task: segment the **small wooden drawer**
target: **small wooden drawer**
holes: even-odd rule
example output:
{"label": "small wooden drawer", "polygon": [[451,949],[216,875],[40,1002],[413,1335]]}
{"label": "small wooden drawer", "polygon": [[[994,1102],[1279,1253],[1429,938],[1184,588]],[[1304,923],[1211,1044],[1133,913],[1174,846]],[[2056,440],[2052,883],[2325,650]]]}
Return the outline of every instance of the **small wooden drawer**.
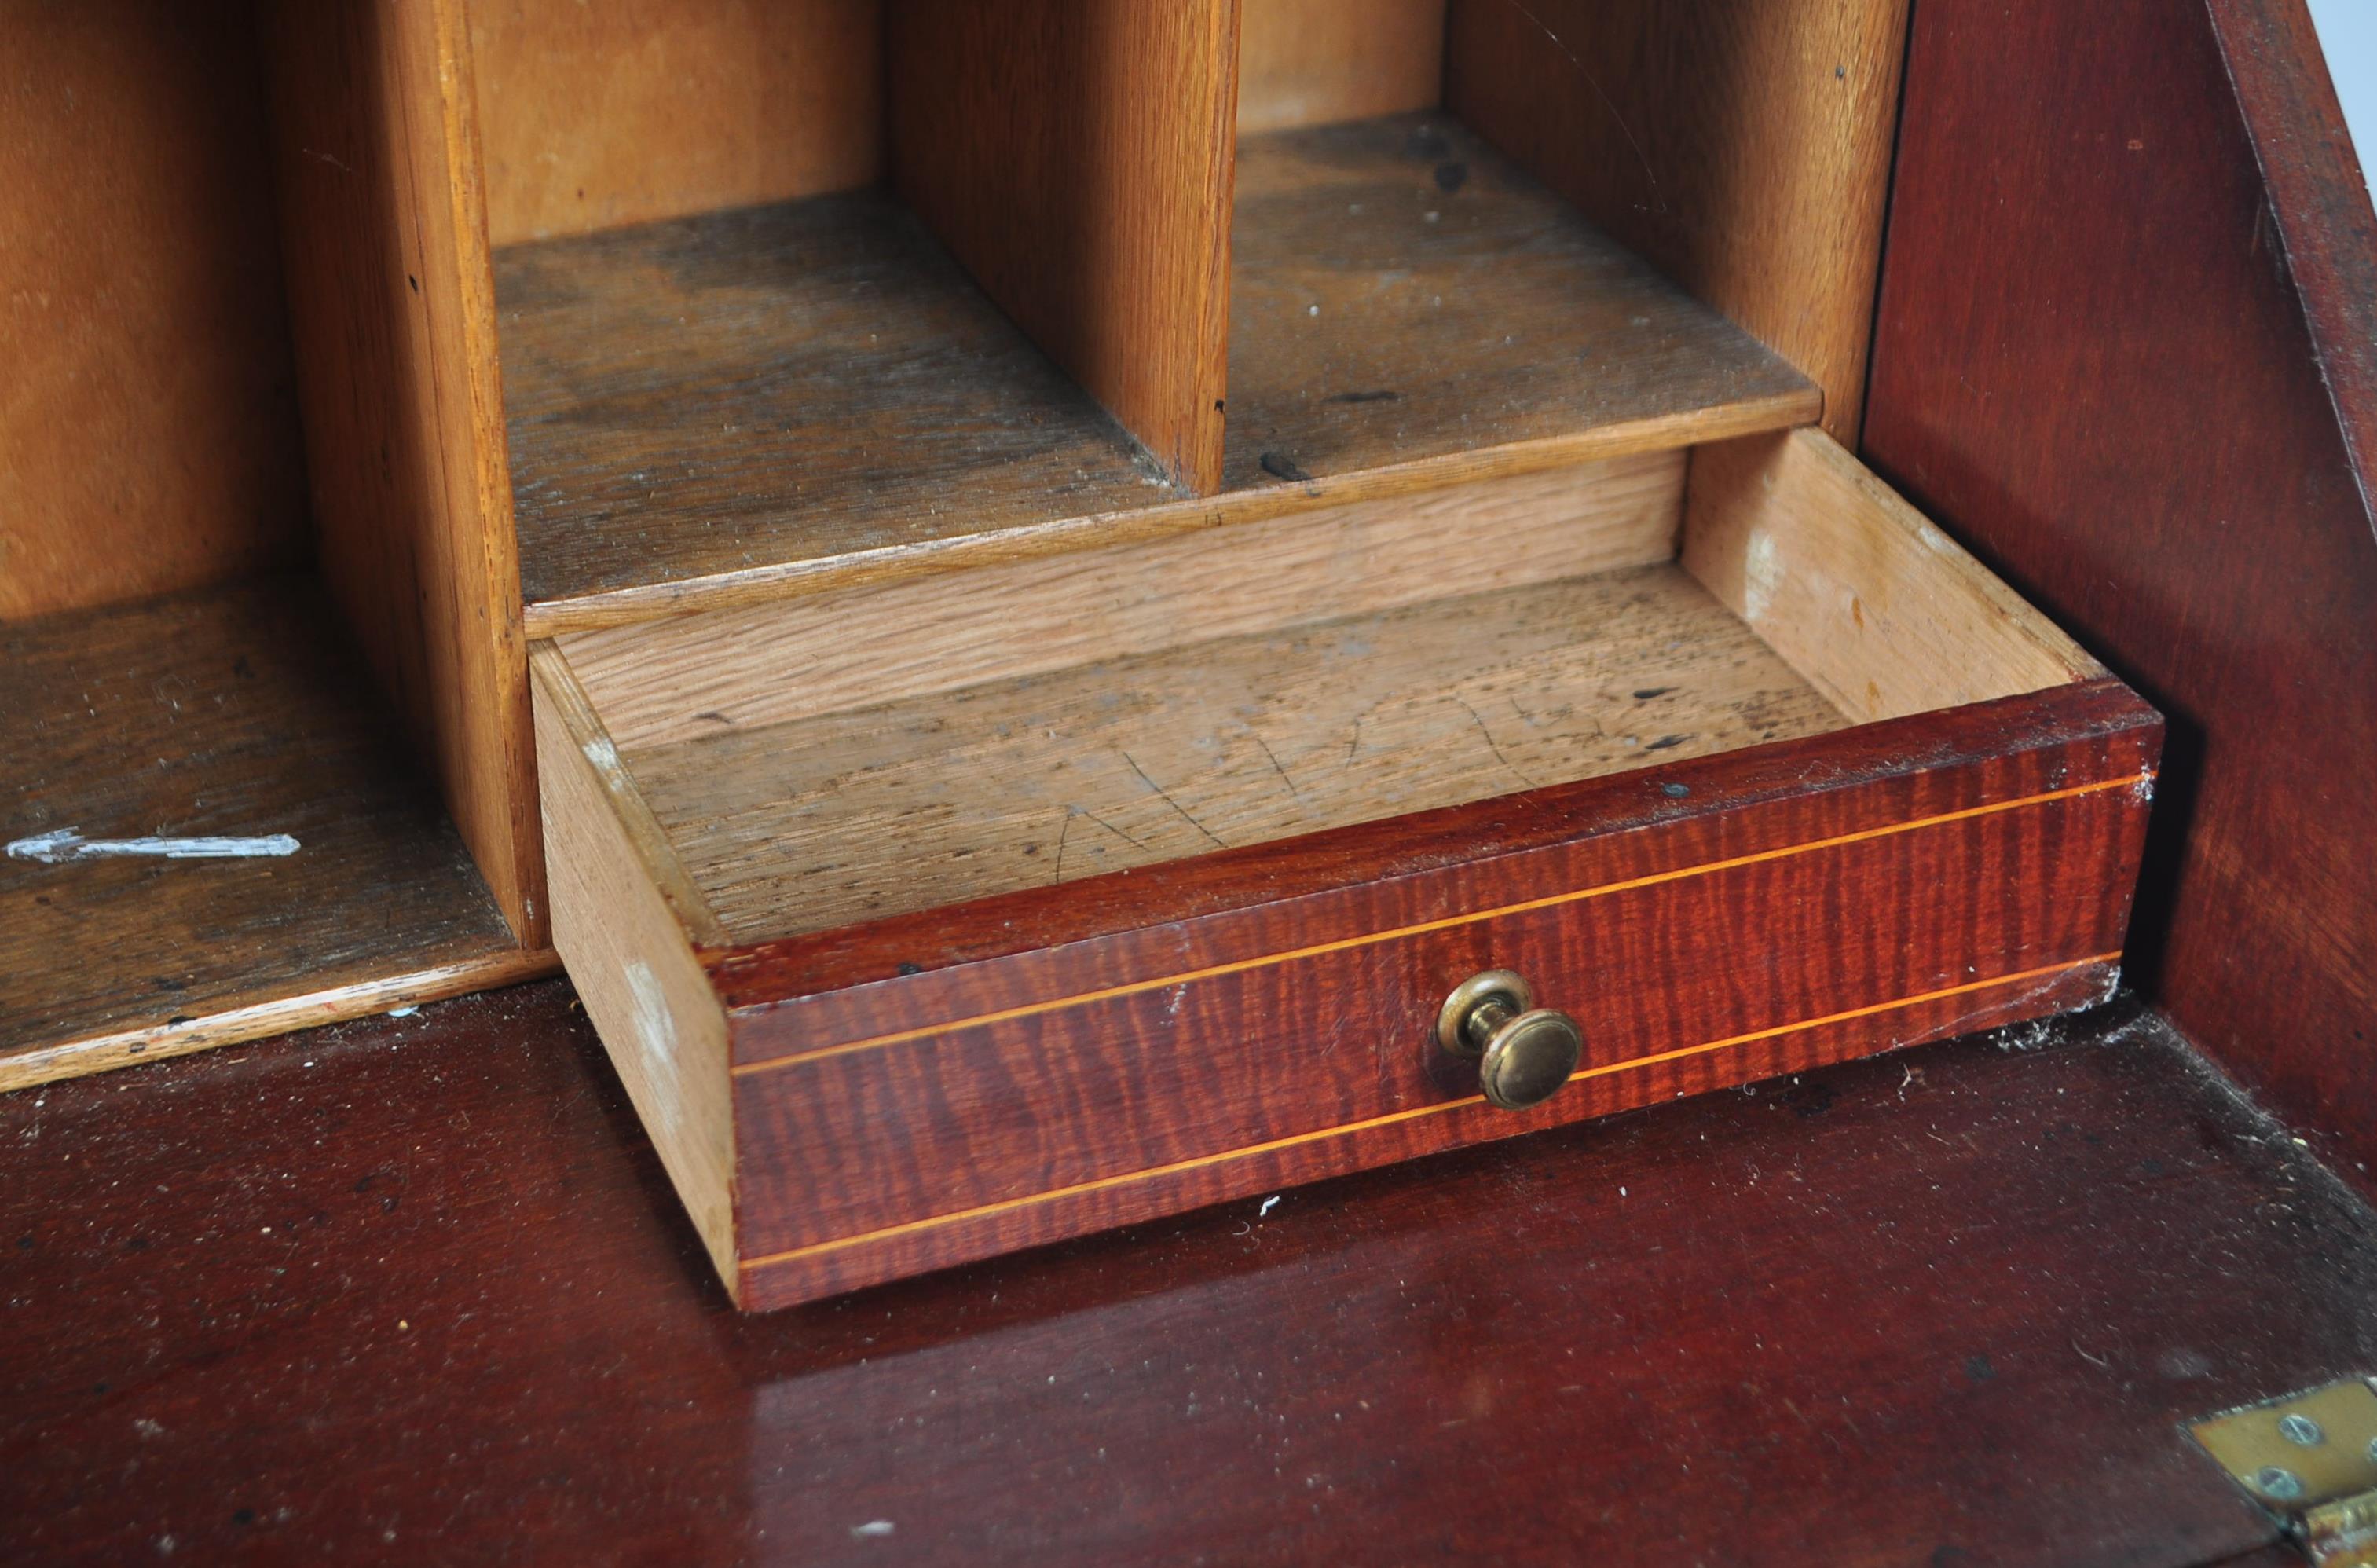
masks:
{"label": "small wooden drawer", "polygon": [[[1653,450],[1152,538],[561,636],[534,648],[536,725],[555,941],[729,1288],[745,1307],[769,1308],[1183,1209],[2100,1000],[2113,988],[2162,730],[2152,711],[1820,433],[1804,430],[1681,450]],[[1582,1032],[1574,1074],[1532,1109],[1500,1109],[1438,1035],[1439,1009],[1464,980],[1512,970]]]}

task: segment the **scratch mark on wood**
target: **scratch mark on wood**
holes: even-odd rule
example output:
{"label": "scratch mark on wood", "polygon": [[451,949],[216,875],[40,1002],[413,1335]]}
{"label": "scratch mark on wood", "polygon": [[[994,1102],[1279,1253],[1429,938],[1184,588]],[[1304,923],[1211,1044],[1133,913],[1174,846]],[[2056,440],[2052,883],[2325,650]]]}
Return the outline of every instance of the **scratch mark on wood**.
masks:
{"label": "scratch mark on wood", "polygon": [[1469,714],[1493,754],[1505,769],[1518,778],[1530,789],[1536,787],[1529,776],[1517,768],[1501,750],[1482,716],[1466,699],[1456,695],[1455,700]]}
{"label": "scratch mark on wood", "polygon": [[1207,839],[1218,848],[1227,848],[1227,844],[1185,808],[1144,772],[1127,750],[1121,753],[1126,761],[1147,786]]}
{"label": "scratch mark on wood", "polygon": [[1106,831],[1122,839],[1142,853],[1149,853],[1147,845],[1095,812],[1082,808],[1077,809]]}
{"label": "scratch mark on wood", "polygon": [[1254,737],[1275,771],[1289,788],[1293,796],[1300,802],[1303,798],[1301,793],[1275,754],[1263,738],[1259,735]]}

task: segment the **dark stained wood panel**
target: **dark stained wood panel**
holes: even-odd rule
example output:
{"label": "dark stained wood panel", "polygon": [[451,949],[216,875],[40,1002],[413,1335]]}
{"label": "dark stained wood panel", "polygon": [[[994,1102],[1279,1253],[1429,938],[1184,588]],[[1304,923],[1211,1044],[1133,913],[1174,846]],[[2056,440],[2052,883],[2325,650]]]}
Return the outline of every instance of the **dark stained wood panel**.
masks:
{"label": "dark stained wood panel", "polygon": [[0,632],[0,749],[9,774],[0,789],[0,838],[11,843],[71,828],[87,839],[291,834],[301,846],[286,857],[232,859],[105,858],[51,864],[16,855],[0,859],[0,1088],[351,1017],[550,971],[550,955],[521,953],[388,712],[324,608],[317,581],[271,577],[249,585],[18,623]]}
{"label": "dark stained wood panel", "polygon": [[885,12],[889,154],[893,183],[997,305],[1128,429],[1166,480],[1188,495],[1211,495],[1221,482],[1239,0],[896,0]]}
{"label": "dark stained wood panel", "polygon": [[[1412,157],[1413,121],[1248,140],[1240,182],[1228,494],[1205,501],[1174,499],[1103,413],[973,286],[914,219],[879,192],[834,197],[505,249],[496,258],[505,391],[528,624],[534,635],[1234,521],[1487,476],[1782,428],[1817,416],[1816,389],[1737,328],[1690,300],[1484,152],[1455,205],[1433,182],[1445,159]],[[1335,236],[1350,221],[1329,202],[1389,198],[1346,249]],[[1451,219],[1451,239],[1423,233],[1428,209]],[[1432,281],[1426,295],[1400,281],[1412,269]],[[1542,365],[1547,332],[1564,356]]]}
{"label": "dark stained wood panel", "polygon": [[[1197,892],[1125,872],[712,958],[732,1017],[739,1299],[764,1309],[1270,1187],[1331,1175],[2102,999],[2117,974],[2160,724],[2117,684],[2103,682],[1871,726],[1872,772],[1826,736],[1228,853],[1190,863],[1211,881],[1237,877],[1225,906],[1196,916]],[[1526,1114],[1494,1111],[1428,1034],[1441,998],[1474,972],[1514,968],[1583,1025],[1588,1047],[1579,1081]],[[1452,864],[1395,875],[1377,864],[1458,842]],[[1800,787],[1777,800],[1758,786],[1762,768],[1796,772]],[[1496,844],[1515,818],[1526,846]]]}
{"label": "dark stained wood panel", "polygon": [[0,1203],[11,1310],[0,1319],[0,1547],[29,1561],[173,1559],[1075,1562],[1619,1562],[1987,1563],[2180,1568],[2265,1547],[2275,1530],[2180,1432],[2186,1418],[2370,1368],[2377,1220],[2159,1023],[2121,1011],[1912,1051],[1221,1208],[767,1318],[733,1314],[567,987],[555,984],[0,1099]]}
{"label": "dark stained wood panel", "polygon": [[2140,904],[2141,978],[2184,1028],[2290,1119],[2330,1135],[2354,1171],[2377,1162],[2377,1076],[2370,1071],[2377,1002],[2377,793],[2367,787],[2377,724],[2377,547],[2301,293],[2266,203],[2287,187],[2264,180],[2207,12],[2134,0],[2081,7],[1929,0],[1917,9],[1865,445],[1869,460],[2171,717],[2166,787]]}
{"label": "dark stained wood panel", "polygon": [[1424,113],[1250,137],[1241,144],[1233,283],[1226,484],[1233,490],[1383,467],[1448,453],[1524,448],[1612,424],[1773,400],[1796,400],[1809,423],[1820,406],[1809,381],[1740,329],[1711,313],[1444,113]]}

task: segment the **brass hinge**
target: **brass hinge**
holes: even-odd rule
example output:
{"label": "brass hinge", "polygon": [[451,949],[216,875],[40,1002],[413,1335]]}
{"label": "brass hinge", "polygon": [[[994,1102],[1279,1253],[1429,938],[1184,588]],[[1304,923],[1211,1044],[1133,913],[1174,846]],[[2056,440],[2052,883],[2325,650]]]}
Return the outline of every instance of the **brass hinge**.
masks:
{"label": "brass hinge", "polygon": [[2319,1568],[2377,1568],[2377,1391],[2368,1380],[2353,1379],[2190,1423],[2189,1432],[2254,1499],[2285,1519],[2288,1533]]}

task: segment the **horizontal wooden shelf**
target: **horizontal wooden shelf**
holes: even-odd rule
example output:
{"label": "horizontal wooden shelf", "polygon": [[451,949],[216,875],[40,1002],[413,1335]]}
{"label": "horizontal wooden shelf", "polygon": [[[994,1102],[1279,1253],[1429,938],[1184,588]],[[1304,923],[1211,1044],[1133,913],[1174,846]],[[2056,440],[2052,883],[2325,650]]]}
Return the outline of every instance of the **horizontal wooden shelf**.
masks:
{"label": "horizontal wooden shelf", "polygon": [[1118,428],[991,305],[891,196],[866,191],[505,248],[496,257],[507,415],[529,631],[544,636],[771,595],[1280,514],[1315,504],[1786,427],[1820,413],[1817,389],[1746,332],[1697,304],[1441,114],[1249,137],[1238,155],[1225,485],[1219,497],[1186,498],[1164,483]]}
{"label": "horizontal wooden shelf", "polygon": [[1282,475],[1335,476],[1488,452],[1511,463],[1607,432],[1640,431],[1642,446],[1678,445],[1814,420],[1822,411],[1816,389],[1747,332],[1699,304],[1444,113],[1431,112],[1248,137],[1240,146],[1236,210],[1225,484],[1233,491],[1276,485]]}
{"label": "horizontal wooden shelf", "polygon": [[0,1089],[241,1040],[484,987],[552,968],[552,955],[520,951],[436,796],[306,578],[269,578],[245,585],[16,623],[0,631],[0,751],[12,764],[0,801],[0,835],[13,844],[72,831],[87,841],[197,836],[294,837],[293,854],[221,858],[78,855],[57,844],[45,860],[21,851],[0,856]]}

